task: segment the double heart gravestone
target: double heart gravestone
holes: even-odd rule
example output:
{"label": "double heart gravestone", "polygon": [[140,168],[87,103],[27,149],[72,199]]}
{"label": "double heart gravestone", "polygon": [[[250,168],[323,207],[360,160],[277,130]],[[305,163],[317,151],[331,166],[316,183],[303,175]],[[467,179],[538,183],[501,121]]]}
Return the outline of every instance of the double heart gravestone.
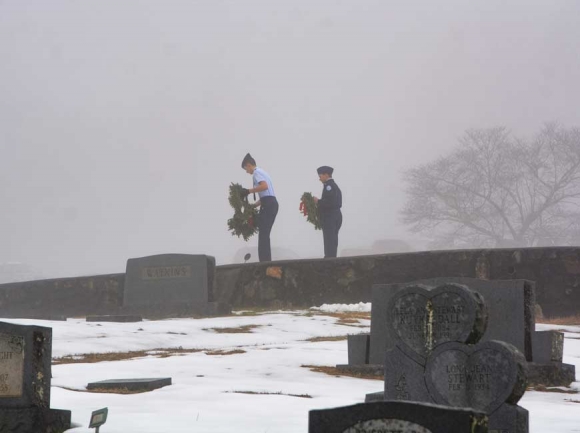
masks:
{"label": "double heart gravestone", "polygon": [[311,410],[309,414],[309,433],[487,433],[487,416],[479,411],[444,407],[436,405],[405,402],[378,402],[321,410]]}
{"label": "double heart gravestone", "polygon": [[390,300],[402,290],[410,286],[420,286],[429,290],[445,284],[460,284],[482,295],[486,302],[489,318],[487,327],[481,341],[498,340],[510,343],[524,354],[529,364],[529,380],[531,385],[566,386],[575,380],[575,366],[562,363],[563,343],[563,334],[553,331],[535,332],[535,304],[534,283],[526,280],[483,280],[461,277],[444,277],[404,283],[373,286],[372,295],[371,335],[360,334],[349,338],[349,360],[347,366],[342,365],[337,367],[357,371],[376,371],[383,362],[385,352],[392,349],[395,345],[397,337],[388,325],[388,307]]}
{"label": "double heart gravestone", "polygon": [[41,432],[60,433],[70,428],[71,411],[50,409],[52,337],[52,329],[36,326],[25,326],[0,322],[0,432],[23,433]]}
{"label": "double heart gravestone", "polygon": [[392,337],[392,347],[384,354],[385,379],[384,400],[406,400],[433,403],[457,407],[467,407],[482,411],[489,415],[490,430],[504,430],[516,433],[528,433],[528,411],[515,405],[525,390],[527,375],[527,364],[524,357],[515,346],[508,343],[495,341],[478,342],[485,333],[488,319],[484,299],[464,286],[455,284],[444,284],[429,291],[419,286],[409,285],[392,296],[386,310],[388,332]]}

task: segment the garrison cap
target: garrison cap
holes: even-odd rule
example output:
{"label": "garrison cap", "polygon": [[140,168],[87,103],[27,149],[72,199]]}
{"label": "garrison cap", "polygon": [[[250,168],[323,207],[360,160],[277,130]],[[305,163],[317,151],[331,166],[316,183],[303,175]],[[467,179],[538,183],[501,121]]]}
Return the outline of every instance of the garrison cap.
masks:
{"label": "garrison cap", "polygon": [[317,169],[317,173],[320,174],[327,174],[331,176],[332,176],[334,168],[327,166],[322,166]]}
{"label": "garrison cap", "polygon": [[254,159],[250,154],[251,153],[247,153],[244,158],[241,164],[241,166],[243,169],[245,165],[249,163],[253,165],[256,165],[256,163]]}

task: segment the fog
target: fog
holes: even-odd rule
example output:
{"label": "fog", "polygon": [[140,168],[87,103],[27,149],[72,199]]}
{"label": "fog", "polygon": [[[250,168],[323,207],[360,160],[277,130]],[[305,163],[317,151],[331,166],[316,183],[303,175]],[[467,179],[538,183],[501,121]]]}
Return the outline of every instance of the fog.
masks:
{"label": "fog", "polygon": [[[0,0],[0,262],[17,261],[31,265],[47,278],[123,271],[128,258],[160,253],[211,254],[219,264],[231,263],[236,252],[247,244],[228,232],[226,222],[233,213],[226,198],[231,181],[251,187],[251,178],[239,166],[248,151],[272,177],[281,208],[272,232],[272,247],[293,250],[299,257],[323,257],[322,237],[297,211],[302,192],[322,193],[315,168],[325,164],[335,168],[334,178],[344,193],[343,222],[338,248],[367,248],[377,239],[402,239],[421,249],[423,240],[410,234],[400,223],[399,212],[405,199],[401,175],[403,169],[432,160],[453,148],[466,128],[505,125],[516,135],[529,136],[548,120],[579,127],[580,73],[580,1],[467,1],[311,0],[274,1],[112,0],[86,1]],[[257,235],[247,245],[257,246]]]}

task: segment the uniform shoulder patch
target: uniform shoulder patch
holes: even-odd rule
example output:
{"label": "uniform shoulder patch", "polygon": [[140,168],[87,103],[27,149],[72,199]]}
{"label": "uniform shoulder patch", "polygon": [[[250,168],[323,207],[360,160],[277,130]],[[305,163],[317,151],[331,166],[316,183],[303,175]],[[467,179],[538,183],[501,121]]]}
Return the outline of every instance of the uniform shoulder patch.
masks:
{"label": "uniform shoulder patch", "polygon": [[332,187],[329,185],[327,185],[326,188],[327,191],[331,191]]}

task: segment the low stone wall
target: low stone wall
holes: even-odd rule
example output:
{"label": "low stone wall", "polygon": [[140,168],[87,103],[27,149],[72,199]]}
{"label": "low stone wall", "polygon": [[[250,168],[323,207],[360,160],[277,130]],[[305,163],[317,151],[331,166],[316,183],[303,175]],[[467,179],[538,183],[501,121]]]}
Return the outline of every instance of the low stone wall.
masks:
{"label": "low stone wall", "polygon": [[[370,302],[372,285],[408,281],[445,276],[458,276],[487,279],[528,279],[536,282],[536,298],[546,316],[580,315],[580,248],[572,247],[548,248],[435,251],[350,257],[331,259],[300,260],[218,266],[216,270],[216,289],[209,299],[231,304],[234,309],[253,308],[299,308],[330,303]],[[95,276],[35,281],[0,285],[0,317],[17,317],[48,318],[62,316],[70,317],[103,314],[122,314],[124,274]]]}
{"label": "low stone wall", "polygon": [[125,274],[111,274],[105,275],[32,281],[6,284],[0,285],[0,317],[14,318],[23,317],[27,318],[56,319],[63,317],[80,317],[93,314],[118,314],[122,305]]}
{"label": "low stone wall", "polygon": [[285,261],[260,264],[244,264],[218,267],[215,300],[223,302],[229,302],[236,308],[285,308],[308,307],[325,303],[340,303],[369,302],[371,298],[371,288],[373,284],[384,284],[447,276],[468,277],[486,279],[528,279],[536,282],[536,298],[546,316],[556,316],[580,314],[580,248],[572,247],[546,248],[434,251],[397,254],[374,255],[328,259]]}

